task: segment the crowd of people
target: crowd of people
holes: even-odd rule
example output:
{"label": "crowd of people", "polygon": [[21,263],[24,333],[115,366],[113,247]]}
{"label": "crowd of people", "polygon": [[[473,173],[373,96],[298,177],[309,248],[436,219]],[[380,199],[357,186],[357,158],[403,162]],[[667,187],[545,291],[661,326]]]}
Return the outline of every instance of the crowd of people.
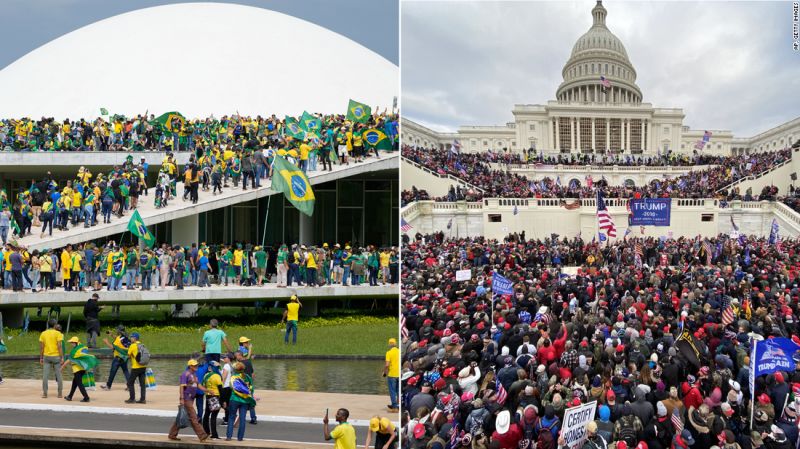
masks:
{"label": "crowd of people", "polygon": [[[53,118],[34,119],[30,118],[6,119],[0,120],[0,149],[7,151],[181,151],[204,152],[205,148],[242,143],[249,143],[265,147],[271,145],[279,147],[285,143],[287,121],[274,115],[267,117],[245,117],[237,114],[229,116],[188,119],[176,113],[166,115],[169,122],[146,112],[130,118],[119,114],[101,116],[91,120],[86,119],[57,121]],[[399,118],[394,114],[376,112],[365,123],[352,123],[343,115],[314,114],[310,116],[321,121],[316,130],[317,137],[327,143],[342,141],[350,152],[364,148],[360,133],[367,128],[377,128],[384,132],[392,141],[397,142]]]}
{"label": "crowd of people", "polygon": [[[703,170],[692,171],[684,175],[656,180],[641,186],[624,185],[611,187],[605,179],[586,179],[582,182],[569,182],[565,179],[545,177],[537,180],[530,179],[523,175],[492,168],[484,154],[472,153],[456,153],[439,149],[426,149],[403,146],[402,156],[442,175],[451,175],[463,180],[467,183],[484,190],[483,197],[499,198],[594,198],[598,187],[604,187],[608,198],[656,197],[687,198],[718,198],[727,200],[746,199],[759,199],[750,192],[741,192],[739,188],[730,184],[751,175],[761,173],[791,158],[791,149],[738,156],[716,157],[704,161],[715,164]],[[480,192],[467,192],[477,200],[481,198]]]}
{"label": "crowd of people", "polygon": [[208,245],[204,242],[184,246],[163,244],[159,247],[141,249],[135,245],[119,245],[111,241],[100,247],[92,243],[69,245],[59,250],[46,249],[29,251],[22,247],[7,243],[2,250],[3,275],[0,280],[4,289],[40,291],[54,290],[59,282],[64,291],[100,290],[105,285],[108,290],[147,290],[171,287],[182,289],[186,286],[209,287],[217,285],[263,286],[273,281],[278,287],[335,285],[352,286],[397,284],[399,256],[395,247],[352,247],[348,244],[297,245],[263,246],[243,243],[215,245]]}
{"label": "crowd of people", "polygon": [[[137,152],[146,149],[167,151],[156,177],[149,175],[149,165],[143,157],[137,162],[132,154],[107,173],[94,173],[82,166],[72,179],[56,179],[49,171],[28,187],[17,192],[0,189],[0,236],[5,244],[10,236],[25,237],[41,226],[40,237],[53,234],[53,228],[63,231],[76,226],[91,227],[98,223],[101,215],[104,223],[110,223],[113,217],[122,218],[126,211],[136,209],[140,196],[151,197],[155,208],[166,207],[178,197],[196,204],[202,192],[223,193],[226,188],[256,189],[272,177],[272,167],[277,157],[284,157],[305,172],[332,171],[332,163],[346,164],[362,162],[372,155],[381,157],[363,135],[369,128],[380,129],[397,146],[397,115],[375,114],[366,123],[350,122],[343,116],[315,116],[323,123],[318,133],[301,138],[287,134],[285,122],[274,117],[269,119],[227,118],[193,122],[176,120],[171,131],[138,118],[132,121],[161,131],[142,132],[126,125],[121,132],[105,131],[89,139],[100,140],[102,149]],[[40,130],[33,142],[57,138],[69,140],[71,133],[81,134],[90,128],[75,124],[51,127],[38,122],[21,121],[7,138],[18,138],[23,129]],[[181,167],[175,156],[175,151],[191,151],[188,163]],[[143,142],[141,149],[125,142]],[[166,136],[175,134],[174,140],[165,140]],[[182,192],[177,191],[182,181]]]}
{"label": "crowd of people", "polygon": [[615,166],[645,166],[652,167],[675,166],[711,165],[721,164],[725,157],[702,154],[695,149],[692,155],[669,152],[662,154],[658,151],[657,155],[606,153],[560,153],[556,155],[546,155],[542,152],[531,148],[520,152],[512,152],[505,149],[498,151],[487,151],[487,160],[501,164],[526,165],[549,165],[582,166],[590,165],[594,167]]}
{"label": "crowd of people", "polygon": [[[796,337],[800,331],[800,241],[791,239],[770,244],[767,239],[746,236],[703,238],[627,238],[605,244],[578,238],[533,240],[514,234],[501,241],[482,238],[447,239],[441,233],[416,237],[404,244],[401,280],[403,448],[522,448],[553,449],[564,446],[564,409],[596,401],[595,419],[585,427],[588,437],[582,449],[630,448],[711,449],[794,448],[797,442],[800,370],[758,376],[751,391],[749,359],[753,342],[774,337]],[[511,283],[511,294],[493,292],[497,274]],[[470,270],[468,280],[455,280],[459,270]]]}

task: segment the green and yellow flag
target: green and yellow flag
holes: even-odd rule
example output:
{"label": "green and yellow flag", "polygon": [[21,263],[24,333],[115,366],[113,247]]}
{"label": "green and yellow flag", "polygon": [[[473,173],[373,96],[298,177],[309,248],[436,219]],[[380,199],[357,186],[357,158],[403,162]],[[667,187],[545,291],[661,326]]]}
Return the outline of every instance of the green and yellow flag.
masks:
{"label": "green and yellow flag", "polygon": [[182,128],[185,124],[186,120],[184,116],[178,112],[174,111],[165,113],[155,119],[155,121],[163,127],[171,132],[174,132],[178,130],[173,130],[173,124],[175,120],[180,121]]}
{"label": "green and yellow flag", "polygon": [[320,134],[322,128],[322,124],[320,119],[311,115],[307,112],[305,110],[300,119],[300,124],[306,132],[312,132],[318,135]]}
{"label": "green and yellow flag", "polygon": [[138,210],[135,210],[129,221],[128,226],[128,230],[134,235],[138,237],[143,239],[145,243],[148,247],[152,248],[155,242],[155,239],[152,233],[148,230],[141,217]]}
{"label": "green and yellow flag", "polygon": [[95,367],[98,362],[96,357],[90,354],[88,349],[85,345],[77,344],[68,355],[68,359],[73,363],[80,366],[87,371]]}
{"label": "green and yellow flag", "polygon": [[305,131],[301,125],[296,119],[292,117],[286,116],[285,119],[284,134],[295,139],[301,140],[305,139],[306,135]]}
{"label": "green and yellow flag", "polygon": [[370,148],[374,148],[380,150],[392,150],[392,142],[385,133],[380,130],[373,128],[364,131],[362,135],[367,144]]}
{"label": "green and yellow flag", "polygon": [[309,181],[305,174],[296,166],[287,161],[283,156],[276,156],[274,161],[271,188],[275,191],[283,192],[286,198],[301,212],[311,217],[314,209],[315,197]]}
{"label": "green and yellow flag", "polygon": [[346,115],[346,120],[349,120],[362,123],[366,123],[372,115],[371,108],[365,104],[355,101],[351,99],[349,102]]}
{"label": "green and yellow flag", "polygon": [[105,116],[109,115],[109,113],[107,109],[102,107],[101,106],[100,111],[101,116]]}

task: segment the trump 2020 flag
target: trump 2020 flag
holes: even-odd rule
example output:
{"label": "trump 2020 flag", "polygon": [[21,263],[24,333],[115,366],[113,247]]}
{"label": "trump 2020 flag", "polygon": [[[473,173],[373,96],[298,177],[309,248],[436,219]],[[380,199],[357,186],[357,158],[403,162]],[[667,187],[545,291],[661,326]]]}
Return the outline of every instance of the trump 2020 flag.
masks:
{"label": "trump 2020 flag", "polygon": [[513,283],[508,279],[498,273],[494,272],[492,278],[492,290],[495,294],[500,295],[509,294],[513,294]]}
{"label": "trump 2020 flag", "polygon": [[773,218],[770,235],[769,238],[769,244],[773,245],[777,243],[779,236],[779,225],[777,221],[777,219]]}
{"label": "trump 2020 flag", "polygon": [[131,233],[139,238],[143,239],[144,243],[149,247],[152,248],[155,242],[155,239],[152,233],[148,230],[143,221],[140,215],[138,210],[135,210],[129,221],[128,225],[128,229]]}
{"label": "trump 2020 flag", "polygon": [[286,198],[301,212],[312,217],[315,201],[315,197],[309,181],[305,174],[297,167],[280,156],[275,157],[271,187],[273,191],[283,192]]}

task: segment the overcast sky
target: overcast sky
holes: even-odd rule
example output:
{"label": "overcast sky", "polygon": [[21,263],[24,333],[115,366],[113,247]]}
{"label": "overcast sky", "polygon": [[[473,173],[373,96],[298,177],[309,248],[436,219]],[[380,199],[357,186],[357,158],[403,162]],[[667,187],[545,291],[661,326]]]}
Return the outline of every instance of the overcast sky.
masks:
{"label": "overcast sky", "polygon": [[[608,28],[621,40],[637,72],[637,82],[645,101],[656,107],[676,107],[684,109],[684,124],[696,129],[730,129],[736,137],[749,137],[800,116],[800,53],[792,50],[791,2],[635,2],[605,1]],[[568,2],[439,2],[403,1],[401,15],[402,107],[405,116],[439,131],[453,131],[461,125],[501,125],[513,120],[511,110],[514,104],[543,104],[554,99],[557,86],[563,81],[561,72],[577,39],[591,27],[594,1]]]}
{"label": "overcast sky", "polygon": [[[199,2],[207,2],[202,0],[1,0],[3,8],[0,20],[0,69],[40,46],[71,31],[109,17],[143,8],[167,4]],[[392,0],[301,0],[217,0],[218,3],[229,3],[255,6],[280,12],[303,19],[341,34],[376,52],[393,63],[398,65],[398,0]],[[76,58],[81,57],[80,51],[76,48]]]}

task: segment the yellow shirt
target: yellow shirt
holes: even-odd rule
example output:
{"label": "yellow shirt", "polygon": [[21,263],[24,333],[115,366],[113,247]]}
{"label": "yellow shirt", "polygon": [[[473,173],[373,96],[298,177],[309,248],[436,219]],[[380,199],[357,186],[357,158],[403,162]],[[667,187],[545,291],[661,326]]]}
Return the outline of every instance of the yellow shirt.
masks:
{"label": "yellow shirt", "polygon": [[127,353],[131,362],[131,369],[145,368],[147,366],[139,364],[136,360],[136,355],[139,353],[138,348],[139,342],[131,343],[128,349]]}
{"label": "yellow shirt", "polygon": [[72,268],[72,258],[70,253],[65,250],[61,254],[61,270],[65,277],[65,279],[70,279],[69,274]]}
{"label": "yellow shirt", "polygon": [[300,159],[302,160],[306,160],[308,159],[311,148],[308,144],[304,143],[302,144],[301,144],[299,148],[300,150]]}
{"label": "yellow shirt", "polygon": [[53,272],[52,271],[52,260],[50,256],[46,254],[42,255],[39,259],[40,267],[40,272],[45,273]]}
{"label": "yellow shirt", "polygon": [[234,251],[233,256],[233,266],[241,266],[242,264],[243,255],[243,251],[238,249]]}
{"label": "yellow shirt", "polygon": [[74,251],[72,254],[72,270],[73,272],[77,272],[81,271],[80,264],[81,259],[82,261],[82,257],[78,251]]}
{"label": "yellow shirt", "polygon": [[215,373],[208,377],[208,378],[204,385],[207,389],[206,393],[207,395],[220,396],[219,387],[223,385],[220,375]]}
{"label": "yellow shirt", "polygon": [[287,321],[298,321],[298,314],[300,306],[300,304],[295,302],[290,302],[287,306]]}
{"label": "yellow shirt", "polygon": [[60,332],[52,328],[40,333],[39,341],[44,344],[44,350],[43,355],[48,357],[53,356],[59,356],[59,349],[63,340],[63,334]]}
{"label": "yellow shirt", "polygon": [[356,436],[354,428],[350,424],[345,422],[338,425],[332,430],[330,436],[335,440],[334,449],[356,449]]}
{"label": "yellow shirt", "polygon": [[75,191],[72,196],[72,203],[73,207],[80,207],[82,203],[82,195],[79,191]]}
{"label": "yellow shirt", "polygon": [[308,254],[307,252],[306,258],[307,268],[312,268],[316,270],[317,266],[313,253],[309,252]]}
{"label": "yellow shirt", "polygon": [[385,361],[389,363],[387,377],[400,377],[400,355],[399,350],[396,346],[387,351],[385,357]]}
{"label": "yellow shirt", "polygon": [[380,266],[383,267],[388,267],[390,262],[390,253],[386,252],[380,254]]}

